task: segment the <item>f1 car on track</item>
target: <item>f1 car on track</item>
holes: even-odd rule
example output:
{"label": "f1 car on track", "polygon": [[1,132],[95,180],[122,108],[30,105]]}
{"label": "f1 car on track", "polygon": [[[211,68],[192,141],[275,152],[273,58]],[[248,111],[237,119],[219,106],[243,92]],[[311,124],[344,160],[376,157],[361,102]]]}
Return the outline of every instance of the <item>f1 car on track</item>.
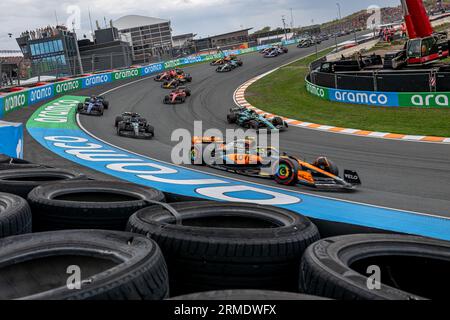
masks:
{"label": "f1 car on track", "polygon": [[314,40],[310,39],[303,39],[301,40],[300,40],[298,45],[296,46],[299,48],[307,48],[312,46],[316,43],[314,43]]}
{"label": "f1 car on track", "polygon": [[178,88],[181,84],[181,82],[176,78],[168,81],[166,81],[160,86],[164,89],[174,89]]}
{"label": "f1 car on track", "polygon": [[215,60],[210,63],[211,66],[220,66],[228,63],[232,61],[240,61],[237,55],[230,55],[221,59]]}
{"label": "f1 car on track", "polygon": [[182,85],[184,85],[190,82],[192,82],[192,78],[190,75],[186,74],[182,75],[178,75],[174,78],[168,81],[164,81],[164,82],[161,86],[162,88],[167,89],[175,89]]}
{"label": "f1 car on track", "polygon": [[222,73],[225,72],[229,72],[241,66],[243,66],[243,62],[240,60],[233,60],[231,61],[218,67],[217,66],[216,72]]}
{"label": "f1 car on track", "polygon": [[277,57],[278,56],[285,53],[288,53],[288,48],[281,46],[279,47],[273,47],[268,50],[264,53],[264,57],[267,58]]}
{"label": "f1 car on track", "polygon": [[262,129],[266,129],[269,131],[281,130],[280,131],[288,129],[288,125],[286,121],[279,117],[275,117],[270,120],[264,116],[259,114],[252,110],[242,107],[234,107],[236,108],[231,108],[227,117],[228,124],[236,124],[244,128],[258,130]]}
{"label": "f1 car on track", "polygon": [[86,99],[84,103],[79,103],[77,109],[77,113],[86,115],[101,116],[103,115],[104,111],[104,110],[109,108],[109,102],[104,99],[105,98],[100,96],[100,97],[93,96],[91,97]]}
{"label": "f1 car on track", "polygon": [[165,96],[165,97],[163,101],[164,104],[181,104],[185,102],[187,97],[191,97],[191,91],[185,87],[178,87],[178,88],[172,91],[169,95]]}
{"label": "f1 car on track", "polygon": [[191,82],[192,78],[190,74],[185,73],[183,70],[179,69],[174,69],[172,70],[163,72],[157,75],[154,79],[154,80],[158,82],[162,82],[169,81],[178,77],[181,78],[186,79],[186,81]]}
{"label": "f1 car on track", "polygon": [[115,124],[116,129],[119,136],[127,137],[139,139],[152,139],[154,136],[154,129],[147,121],[147,120],[136,113],[126,112],[120,116],[116,117]]}
{"label": "f1 car on track", "polygon": [[339,177],[339,170],[334,163],[325,157],[320,157],[311,164],[296,157],[289,156],[285,154],[281,155],[277,149],[272,147],[261,147],[257,146],[254,139],[248,138],[227,143],[214,137],[194,137],[192,141],[191,154],[191,163],[195,165],[202,165],[225,171],[247,176],[273,179],[279,184],[289,186],[300,185],[325,190],[353,190],[362,183],[357,173],[349,170],[345,170],[344,178]]}

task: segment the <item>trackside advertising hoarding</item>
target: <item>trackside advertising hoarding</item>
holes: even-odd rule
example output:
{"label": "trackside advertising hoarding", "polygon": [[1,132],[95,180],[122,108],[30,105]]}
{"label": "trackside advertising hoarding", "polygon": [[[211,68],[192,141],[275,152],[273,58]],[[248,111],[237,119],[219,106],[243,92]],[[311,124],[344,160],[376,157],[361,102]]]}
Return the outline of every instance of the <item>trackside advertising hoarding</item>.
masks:
{"label": "trackside advertising hoarding", "polygon": [[88,88],[97,86],[105,84],[112,82],[112,74],[110,73],[105,73],[103,74],[99,74],[90,76],[83,78],[82,79],[82,88]]}
{"label": "trackside advertising hoarding", "polygon": [[27,124],[27,128],[33,138],[46,148],[58,155],[71,161],[126,181],[158,189],[165,192],[214,201],[255,203],[280,207],[314,218],[329,221],[365,226],[378,229],[424,236],[446,240],[450,240],[450,220],[443,218],[349,202],[301,193],[294,188],[289,190],[239,180],[195,170],[191,167],[180,167],[175,165],[132,153],[101,141],[87,134],[79,128],[75,120],[75,110],[79,101],[84,101],[83,97],[65,96],[48,103],[38,109],[30,118]]}
{"label": "trackside advertising hoarding", "polygon": [[306,90],[311,94],[326,100],[337,102],[352,104],[358,104],[379,107],[401,107],[424,108],[450,108],[450,92],[409,93],[383,92],[345,90],[322,87],[313,84],[306,79]]}
{"label": "trackside advertising hoarding", "polygon": [[23,91],[12,94],[10,94],[4,97],[3,114],[5,115],[11,112],[29,105],[29,91]]}
{"label": "trackside advertising hoarding", "polygon": [[326,100],[329,100],[329,89],[327,88],[315,85],[309,82],[306,83],[306,88],[309,93],[316,96]]}
{"label": "trackside advertising hoarding", "polygon": [[343,90],[329,89],[329,100],[331,101],[347,103],[368,105],[372,106],[393,107],[399,106],[398,95],[397,93],[375,92],[358,91],[348,90]]}
{"label": "trackside advertising hoarding", "polygon": [[407,93],[399,94],[399,98],[400,106],[405,106],[423,108],[446,108],[450,107],[449,100],[450,102],[450,92],[432,92],[428,93]]}

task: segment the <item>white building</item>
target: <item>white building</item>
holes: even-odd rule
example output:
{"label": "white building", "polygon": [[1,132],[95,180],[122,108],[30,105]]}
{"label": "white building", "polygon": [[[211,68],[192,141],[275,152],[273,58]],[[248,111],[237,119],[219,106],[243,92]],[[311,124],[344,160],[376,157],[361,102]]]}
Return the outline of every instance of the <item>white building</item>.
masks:
{"label": "white building", "polygon": [[127,39],[131,39],[131,45],[133,49],[133,59],[137,62],[143,62],[148,60],[153,56],[160,56],[164,54],[168,54],[172,48],[172,37],[171,22],[168,20],[158,18],[135,15],[129,15],[120,18],[113,22],[113,24]]}

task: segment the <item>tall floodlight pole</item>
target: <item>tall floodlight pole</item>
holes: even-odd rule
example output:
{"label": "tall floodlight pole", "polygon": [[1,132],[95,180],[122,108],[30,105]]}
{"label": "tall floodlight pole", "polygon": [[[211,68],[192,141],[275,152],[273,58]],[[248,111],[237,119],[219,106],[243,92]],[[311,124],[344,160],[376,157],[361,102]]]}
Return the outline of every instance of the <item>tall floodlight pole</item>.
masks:
{"label": "tall floodlight pole", "polygon": [[343,31],[342,20],[341,7],[340,3],[337,2],[336,5],[338,9],[338,13],[339,23],[341,33]]}
{"label": "tall floodlight pole", "polygon": [[75,29],[75,22],[73,22],[73,32],[74,36],[75,44],[76,51],[81,74],[84,74],[84,70],[83,67],[80,53],[78,43],[77,37]]}
{"label": "tall floodlight pole", "polygon": [[290,8],[291,16],[291,29],[294,29],[294,21],[293,8]]}
{"label": "tall floodlight pole", "polygon": [[288,40],[287,37],[286,22],[284,14],[282,17],[283,26],[284,28],[285,38],[286,42]]}

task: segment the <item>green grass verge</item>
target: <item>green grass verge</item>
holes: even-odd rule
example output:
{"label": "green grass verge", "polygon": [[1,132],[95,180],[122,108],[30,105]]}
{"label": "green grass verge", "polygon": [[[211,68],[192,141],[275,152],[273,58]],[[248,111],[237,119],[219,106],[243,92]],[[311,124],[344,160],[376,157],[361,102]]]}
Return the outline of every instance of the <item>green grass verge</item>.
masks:
{"label": "green grass verge", "polygon": [[[323,100],[307,92],[305,86],[305,78],[308,72],[308,65],[316,59],[315,55],[282,68],[255,83],[247,89],[246,98],[252,105],[267,112],[299,120],[325,125],[374,131],[416,135],[425,135],[450,137],[450,109],[389,108],[375,107],[337,103]],[[328,52],[322,52],[322,56]]]}

